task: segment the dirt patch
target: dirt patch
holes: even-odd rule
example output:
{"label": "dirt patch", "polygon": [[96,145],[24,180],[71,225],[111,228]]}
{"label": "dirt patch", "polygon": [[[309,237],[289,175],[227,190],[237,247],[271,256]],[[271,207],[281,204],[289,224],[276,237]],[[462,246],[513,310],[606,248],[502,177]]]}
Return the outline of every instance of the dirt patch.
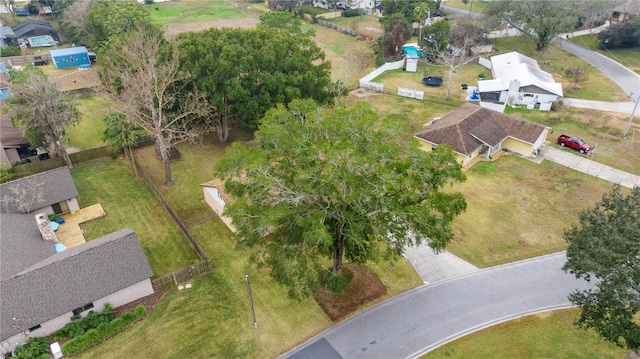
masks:
{"label": "dirt patch", "polygon": [[210,28],[221,28],[225,27],[236,28],[250,28],[254,27],[259,23],[259,19],[254,17],[248,17],[241,19],[218,19],[210,21],[204,21],[188,23],[174,23],[170,25],[165,32],[165,36],[168,38],[172,38],[176,36],[180,33],[193,31],[196,32]]}
{"label": "dirt patch", "polygon": [[353,276],[350,283],[345,289],[343,293],[335,293],[322,287],[314,296],[316,300],[323,310],[334,322],[346,317],[364,304],[382,296],[386,293],[386,289],[383,283],[372,270],[366,267],[352,264],[348,264],[343,267],[343,271],[350,271]]}
{"label": "dirt patch", "polygon": [[163,296],[164,292],[160,291],[134,301],[119,307],[115,308],[116,317],[118,317],[125,312],[129,312],[133,313],[134,308],[139,305],[145,305],[147,312],[147,316],[151,313],[159,301]]}

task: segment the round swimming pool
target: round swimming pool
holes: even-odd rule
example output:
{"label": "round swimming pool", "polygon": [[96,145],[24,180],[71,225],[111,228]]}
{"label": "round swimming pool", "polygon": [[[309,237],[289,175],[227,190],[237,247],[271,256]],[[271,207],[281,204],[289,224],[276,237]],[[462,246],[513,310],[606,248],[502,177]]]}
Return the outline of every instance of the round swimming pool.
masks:
{"label": "round swimming pool", "polygon": [[402,52],[408,57],[413,57],[415,58],[420,57],[424,57],[424,53],[421,51],[417,45],[404,45],[402,48]]}

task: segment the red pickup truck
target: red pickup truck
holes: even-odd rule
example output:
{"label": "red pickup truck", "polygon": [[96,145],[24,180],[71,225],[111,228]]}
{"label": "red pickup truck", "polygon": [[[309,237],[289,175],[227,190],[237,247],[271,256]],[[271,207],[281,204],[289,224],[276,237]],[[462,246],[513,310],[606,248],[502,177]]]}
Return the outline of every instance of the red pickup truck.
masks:
{"label": "red pickup truck", "polygon": [[560,146],[573,148],[581,153],[588,153],[591,151],[592,147],[579,137],[573,137],[562,134],[558,137],[557,142]]}

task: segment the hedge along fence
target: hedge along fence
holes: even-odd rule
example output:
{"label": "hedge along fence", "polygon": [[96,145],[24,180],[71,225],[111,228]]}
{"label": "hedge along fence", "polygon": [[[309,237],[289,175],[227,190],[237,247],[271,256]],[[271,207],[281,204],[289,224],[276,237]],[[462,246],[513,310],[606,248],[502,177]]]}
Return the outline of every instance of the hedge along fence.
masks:
{"label": "hedge along fence", "polygon": [[173,272],[164,275],[152,280],[152,285],[154,289],[154,292],[166,290],[178,285],[179,283],[183,283],[210,272],[212,269],[212,264],[207,260],[205,260],[177,270]]}
{"label": "hedge along fence", "polygon": [[185,223],[181,220],[173,209],[150,178],[144,171],[137,161],[134,158],[134,164],[139,173],[144,179],[149,187],[165,208],[173,218],[198,254],[202,260],[207,261],[209,259],[207,255],[203,249],[189,231]]}

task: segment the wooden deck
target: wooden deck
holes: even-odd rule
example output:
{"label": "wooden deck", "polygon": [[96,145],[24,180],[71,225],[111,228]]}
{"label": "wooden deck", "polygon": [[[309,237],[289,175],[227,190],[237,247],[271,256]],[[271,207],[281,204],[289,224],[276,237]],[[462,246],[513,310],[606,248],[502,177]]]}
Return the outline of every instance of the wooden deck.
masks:
{"label": "wooden deck", "polygon": [[81,244],[86,243],[82,229],[80,228],[80,224],[93,220],[105,217],[105,213],[104,210],[100,204],[95,204],[84,208],[72,213],[68,213],[61,216],[65,221],[65,223],[61,224],[55,233],[59,243],[63,244],[68,248],[70,248]]}

